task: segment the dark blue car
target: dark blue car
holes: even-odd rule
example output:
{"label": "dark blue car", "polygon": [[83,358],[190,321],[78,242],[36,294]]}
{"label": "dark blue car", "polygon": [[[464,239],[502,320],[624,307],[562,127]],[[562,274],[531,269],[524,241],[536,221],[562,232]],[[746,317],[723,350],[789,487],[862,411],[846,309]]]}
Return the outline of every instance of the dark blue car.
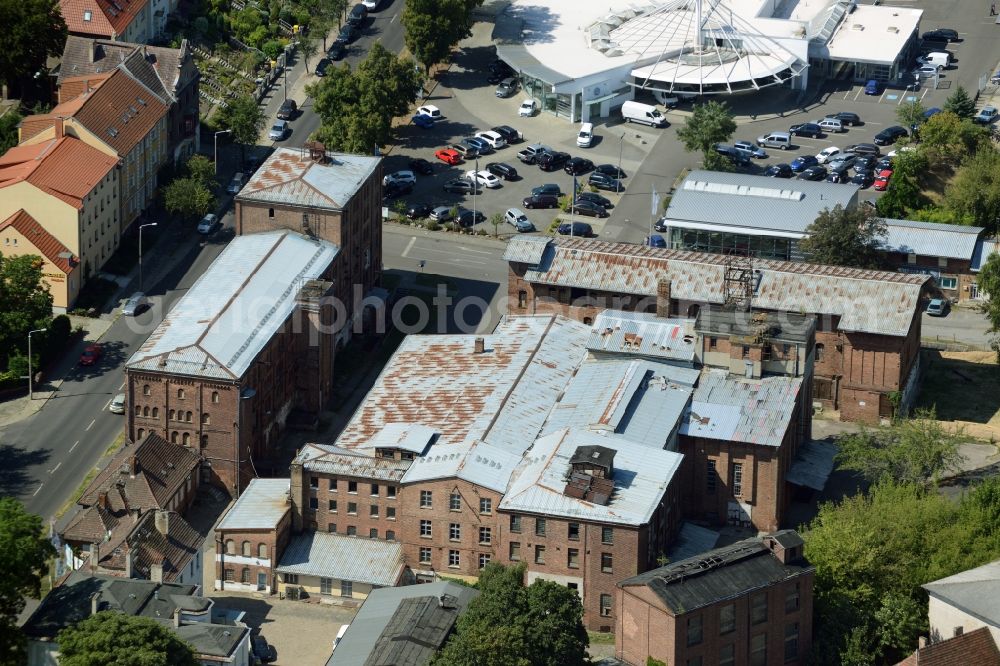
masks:
{"label": "dark blue car", "polygon": [[795,158],[790,164],[792,171],[798,173],[810,167],[818,165],[818,159],[814,156],[808,155],[804,155]]}
{"label": "dark blue car", "polygon": [[880,95],[880,83],[876,80],[872,79],[867,81],[865,85],[864,92],[867,95]]}
{"label": "dark blue car", "polygon": [[660,234],[654,234],[649,236],[644,240],[643,245],[651,247],[661,248],[665,248],[667,247],[665,239]]}
{"label": "dark blue car", "polygon": [[428,115],[422,114],[418,114],[413,116],[412,120],[413,124],[417,126],[422,128],[427,129],[433,128],[434,124],[434,120]]}

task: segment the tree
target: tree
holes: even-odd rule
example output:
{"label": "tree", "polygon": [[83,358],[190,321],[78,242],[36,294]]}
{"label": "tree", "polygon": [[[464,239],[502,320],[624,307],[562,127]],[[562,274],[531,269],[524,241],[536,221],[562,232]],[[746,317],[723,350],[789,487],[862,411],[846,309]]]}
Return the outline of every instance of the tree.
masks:
{"label": "tree", "polygon": [[527,587],[523,586],[524,565],[507,567],[491,563],[481,573],[478,585],[481,595],[470,602],[466,612],[458,619],[456,632],[432,661],[433,666],[575,666],[589,663],[586,652],[589,640],[582,623],[583,609],[578,595],[566,587],[547,581],[538,580]]}
{"label": "tree", "polygon": [[862,268],[877,268],[881,263],[881,247],[886,237],[886,227],[884,221],[869,209],[862,207],[847,209],[838,204],[831,210],[826,208],[806,230],[808,236],[799,243],[811,263]]}
{"label": "tree", "polygon": [[37,72],[44,70],[48,56],[61,55],[67,36],[67,28],[62,16],[58,0],[0,0],[0,25],[4,26],[3,47],[0,51],[0,83],[12,84],[32,80]]}
{"label": "tree", "polygon": [[230,100],[227,105],[221,108],[216,117],[221,128],[231,130],[233,140],[241,145],[241,160],[244,147],[248,145],[256,145],[265,124],[265,118],[262,109],[250,95],[243,95]]}
{"label": "tree", "polygon": [[926,120],[925,115],[926,109],[919,100],[914,99],[913,101],[907,102],[899,105],[896,110],[896,115],[897,119],[904,127],[909,128],[915,125],[919,126]]}
{"label": "tree", "polygon": [[48,571],[48,560],[56,554],[54,548],[45,536],[41,518],[26,512],[22,504],[13,497],[0,498],[0,664],[9,665],[22,663],[26,660],[25,639],[17,623],[18,615],[24,610],[26,597],[38,598],[41,581]]}
{"label": "tree", "polygon": [[989,134],[987,129],[968,120],[964,120],[951,111],[943,111],[929,118],[920,128],[921,143],[925,151],[936,157],[948,166],[956,166],[978,152],[980,148],[989,145]]}
{"label": "tree", "polygon": [[211,190],[215,185],[215,164],[207,157],[200,154],[196,154],[189,158],[185,166],[190,177],[194,180],[202,184],[207,188]]}
{"label": "tree", "polygon": [[23,116],[17,111],[12,109],[0,117],[0,154],[2,154],[18,143],[18,125],[23,120]]}
{"label": "tree", "polygon": [[990,326],[989,330],[992,335],[991,346],[997,355],[997,362],[1000,363],[1000,254],[994,253],[988,257],[986,262],[982,267],[977,278],[977,284],[981,293],[985,293],[986,299],[980,306],[980,310],[985,314]]}
{"label": "tree", "polygon": [[925,152],[921,149],[898,152],[892,163],[893,173],[886,192],[876,203],[878,214],[884,218],[899,219],[909,219],[913,211],[926,205],[927,200],[920,185],[920,177],[926,173],[929,165]]}
{"label": "tree", "polygon": [[[44,263],[39,256],[27,255],[16,257],[5,257],[0,253],[0,350],[7,352],[14,350],[26,351],[28,330],[46,328],[51,318],[52,297],[47,284],[43,281],[41,269]],[[0,364],[5,364],[7,354],[3,353],[0,357]]]}
{"label": "tree", "polygon": [[994,234],[1000,231],[998,224],[1000,217],[1000,152],[993,149],[983,149],[968,158],[945,189],[941,203],[943,208],[950,212],[958,222],[987,228],[987,234]]}
{"label": "tree", "polygon": [[505,222],[503,214],[497,212],[492,215],[489,219],[490,224],[492,225],[495,237],[499,237],[499,227]]}
{"label": "tree", "polygon": [[970,119],[976,114],[975,103],[963,86],[959,85],[953,93],[946,99],[943,110],[953,113],[961,119]]}
{"label": "tree", "polygon": [[945,429],[936,418],[934,408],[927,410],[918,410],[912,418],[900,418],[890,425],[873,428],[862,427],[859,432],[842,436],[838,441],[840,449],[836,457],[840,468],[858,472],[873,484],[886,479],[916,485],[937,482],[943,474],[957,470],[963,458],[959,452],[959,446],[965,439],[961,428],[954,432]]}
{"label": "tree", "polygon": [[316,39],[310,36],[300,35],[298,39],[298,47],[302,54],[304,66],[307,74],[308,72],[308,67],[309,59],[317,54],[318,50],[318,45]]}
{"label": "tree", "polygon": [[196,666],[200,663],[195,657],[194,650],[166,625],[149,618],[126,615],[115,611],[102,611],[60,631],[58,637],[60,655],[59,666],[106,666],[110,664],[130,664],[145,666]]}
{"label": "tree", "polygon": [[684,126],[678,129],[677,134],[679,138],[688,152],[702,151],[705,168],[717,167],[721,166],[721,156],[716,153],[715,144],[728,142],[736,130],[736,124],[726,102],[713,101],[704,104],[696,105]]}
{"label": "tree", "polygon": [[445,60],[455,44],[469,34],[471,26],[470,7],[464,0],[411,0],[406,3],[401,19],[404,30],[404,42],[411,53],[423,66],[428,75],[432,66]]}
{"label": "tree", "polygon": [[216,202],[214,196],[203,183],[192,177],[186,178],[176,178],[167,186],[164,192],[164,205],[167,211],[178,214],[183,218],[187,220],[203,216],[212,210]]}

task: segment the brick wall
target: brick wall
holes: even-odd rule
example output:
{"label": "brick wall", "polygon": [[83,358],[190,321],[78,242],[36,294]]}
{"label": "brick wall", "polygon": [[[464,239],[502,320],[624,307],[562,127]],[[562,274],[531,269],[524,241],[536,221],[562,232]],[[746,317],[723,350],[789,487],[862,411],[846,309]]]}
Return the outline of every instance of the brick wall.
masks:
{"label": "brick wall", "polygon": [[[360,537],[399,540],[402,521],[400,489],[398,483],[347,476],[320,474],[302,471],[302,523],[305,529],[351,535]],[[297,502],[293,501],[293,506],[298,510]]]}
{"label": "brick wall", "polygon": [[[274,571],[290,541],[291,531],[291,514],[289,510],[274,529],[248,529],[215,530],[215,590],[222,590],[252,592],[250,591],[263,591],[269,593],[276,589],[277,582]],[[262,573],[264,577],[264,590],[259,590],[259,577]]]}

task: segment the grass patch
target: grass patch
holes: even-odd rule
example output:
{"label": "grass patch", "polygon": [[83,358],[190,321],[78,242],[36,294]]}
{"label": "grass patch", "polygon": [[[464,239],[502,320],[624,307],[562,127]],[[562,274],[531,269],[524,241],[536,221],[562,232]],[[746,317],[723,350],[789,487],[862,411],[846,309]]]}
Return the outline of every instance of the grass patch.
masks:
{"label": "grass patch", "polygon": [[123,444],[125,439],[125,433],[121,432],[115,439],[102,455],[100,460],[88,473],[74,492],[69,500],[56,512],[55,517],[57,521],[63,516],[70,507],[77,503],[81,496],[97,475],[100,470],[99,464],[101,460],[113,456]]}
{"label": "grass patch", "polygon": [[615,634],[606,632],[594,632],[588,631],[589,640],[591,645],[613,645],[615,642]]}
{"label": "grass patch", "polygon": [[987,424],[1000,425],[1000,377],[994,352],[956,352],[924,351],[924,359],[927,364],[924,373],[923,383],[918,406],[935,408],[939,419],[945,421],[964,421]]}

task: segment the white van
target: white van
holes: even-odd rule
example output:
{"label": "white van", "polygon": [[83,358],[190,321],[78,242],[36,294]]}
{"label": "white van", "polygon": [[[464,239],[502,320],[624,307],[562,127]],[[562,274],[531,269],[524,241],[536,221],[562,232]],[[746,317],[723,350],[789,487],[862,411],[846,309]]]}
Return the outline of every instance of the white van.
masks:
{"label": "white van", "polygon": [[578,147],[586,148],[591,146],[593,139],[593,124],[588,122],[586,123],[582,123],[576,142]]}
{"label": "white van", "polygon": [[781,150],[788,150],[792,145],[791,136],[789,132],[779,131],[763,135],[757,138],[757,144],[762,147],[777,148]]}
{"label": "white van", "polygon": [[950,66],[950,53],[946,52],[932,52],[917,59],[920,64],[937,66],[943,69],[948,69]]}
{"label": "white van", "polygon": [[649,125],[653,127],[663,127],[667,126],[667,120],[658,109],[654,106],[633,101],[626,101],[622,106],[621,112],[623,117],[626,122],[636,122]]}

